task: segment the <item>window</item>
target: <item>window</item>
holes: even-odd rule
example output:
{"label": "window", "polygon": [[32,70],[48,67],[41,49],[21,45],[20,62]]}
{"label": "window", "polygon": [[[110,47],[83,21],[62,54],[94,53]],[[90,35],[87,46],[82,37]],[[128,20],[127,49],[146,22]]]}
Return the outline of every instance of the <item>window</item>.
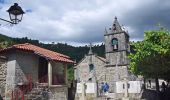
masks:
{"label": "window", "polygon": [[92,78],[89,78],[90,83],[92,80]]}
{"label": "window", "polygon": [[116,24],[113,24],[113,30],[116,30]]}
{"label": "window", "polygon": [[128,88],[130,88],[130,84],[128,82]]}
{"label": "window", "polygon": [[91,64],[89,66],[89,71],[90,73],[93,69],[94,71],[94,66],[95,65]]}
{"label": "window", "polygon": [[[128,82],[127,86],[128,90],[130,88],[130,84]],[[125,89],[125,84],[123,84],[123,89]]]}
{"label": "window", "polygon": [[111,42],[113,47],[113,51],[119,50],[118,49],[118,39],[117,38],[113,38]]}

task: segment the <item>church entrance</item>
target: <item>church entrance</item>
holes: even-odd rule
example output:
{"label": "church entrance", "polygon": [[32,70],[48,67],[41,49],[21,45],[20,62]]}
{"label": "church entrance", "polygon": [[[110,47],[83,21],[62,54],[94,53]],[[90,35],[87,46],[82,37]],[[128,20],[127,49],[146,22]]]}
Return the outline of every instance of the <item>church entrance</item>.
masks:
{"label": "church entrance", "polygon": [[48,62],[45,58],[41,57],[39,59],[38,74],[38,77],[39,83],[48,83]]}

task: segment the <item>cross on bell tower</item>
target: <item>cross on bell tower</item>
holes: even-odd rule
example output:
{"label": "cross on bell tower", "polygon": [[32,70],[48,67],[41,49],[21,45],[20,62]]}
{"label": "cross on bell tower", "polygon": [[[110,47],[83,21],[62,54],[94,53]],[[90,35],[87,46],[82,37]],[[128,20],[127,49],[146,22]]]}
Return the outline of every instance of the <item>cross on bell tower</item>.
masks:
{"label": "cross on bell tower", "polygon": [[93,47],[92,43],[90,43],[89,48],[90,48],[89,51],[88,55],[92,55],[93,54],[92,49],[92,45]]}

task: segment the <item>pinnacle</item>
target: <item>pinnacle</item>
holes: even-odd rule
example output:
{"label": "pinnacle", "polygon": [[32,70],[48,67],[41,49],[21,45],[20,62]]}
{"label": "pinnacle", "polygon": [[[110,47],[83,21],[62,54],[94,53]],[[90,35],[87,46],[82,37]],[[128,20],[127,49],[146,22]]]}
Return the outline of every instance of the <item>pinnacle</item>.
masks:
{"label": "pinnacle", "polygon": [[122,29],[118,21],[116,16],[115,15],[115,19],[113,23],[112,30],[114,32],[121,32],[122,30]]}

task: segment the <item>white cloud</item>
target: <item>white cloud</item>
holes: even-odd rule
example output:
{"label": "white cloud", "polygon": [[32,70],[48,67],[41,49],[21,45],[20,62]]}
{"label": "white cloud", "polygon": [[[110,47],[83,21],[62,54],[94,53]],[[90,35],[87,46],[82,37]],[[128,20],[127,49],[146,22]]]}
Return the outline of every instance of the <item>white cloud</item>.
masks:
{"label": "white cloud", "polygon": [[146,8],[150,6],[150,4],[155,4],[153,3],[160,1],[158,0],[149,0],[151,1],[145,0],[129,0],[131,1],[123,0],[68,0],[19,0],[21,1],[13,0],[6,0],[5,4],[1,6],[4,8],[0,10],[2,15],[0,17],[7,18],[8,20],[8,14],[5,12],[12,3],[17,2],[18,2],[21,7],[25,10],[29,11],[24,16],[22,22],[15,26],[11,27],[0,27],[1,33],[2,33],[9,36],[16,37],[28,37],[33,39],[37,39],[41,41],[49,42],[54,41],[56,42],[61,41],[80,44],[78,43],[98,42],[102,42],[103,38],[104,30],[105,27],[109,27],[112,23],[115,15],[116,16],[117,16],[122,25],[123,24],[128,24],[124,26],[130,27],[128,29],[128,30],[134,39],[140,38],[140,37],[139,33],[134,33],[140,30],[139,27],[134,27],[131,23],[135,22],[137,18],[134,20],[128,20],[130,19],[126,17],[128,16],[134,16],[128,14],[133,14],[135,10],[135,14],[139,14],[143,15],[140,12],[136,13],[136,9]]}

